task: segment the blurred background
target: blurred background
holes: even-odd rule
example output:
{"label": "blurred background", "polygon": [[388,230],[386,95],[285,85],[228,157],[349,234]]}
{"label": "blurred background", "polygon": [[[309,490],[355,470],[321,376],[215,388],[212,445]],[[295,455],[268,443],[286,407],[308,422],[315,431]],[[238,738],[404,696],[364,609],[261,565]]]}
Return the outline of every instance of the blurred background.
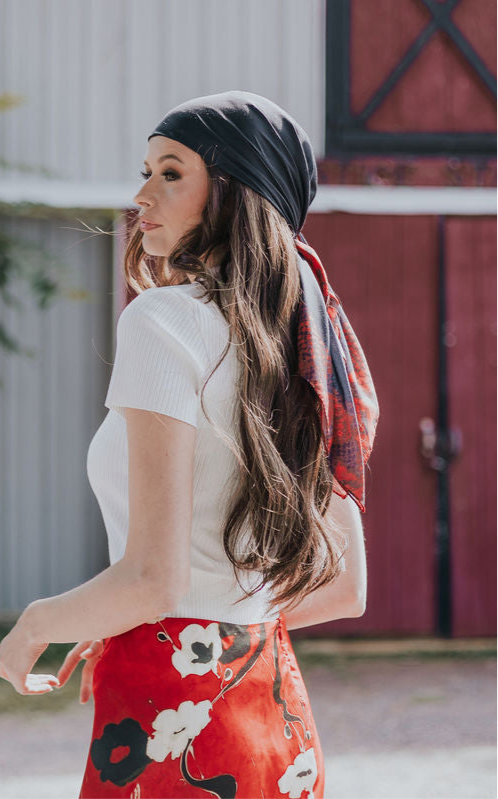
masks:
{"label": "blurred background", "polygon": [[[123,253],[150,131],[171,107],[191,97],[232,89],[262,93],[288,110],[310,135],[319,166],[319,187],[303,232],[320,257],[368,358],[382,410],[366,478],[366,513],[363,517],[368,559],[368,601],[365,615],[291,633],[321,713],[335,663],[350,663],[341,674],[354,674],[351,658],[384,656],[385,690],[400,674],[389,658],[409,657],[411,679],[423,673],[423,658],[450,654],[473,669],[449,690],[429,695],[457,702],[454,690],[470,691],[467,704],[452,707],[452,730],[457,716],[480,728],[478,744],[491,743],[481,724],[494,689],[491,667],[496,625],[496,1],[489,0],[0,0],[0,618],[6,630],[31,600],[64,592],[109,566],[105,528],[85,471],[88,444],[107,412],[103,404],[111,372],[117,317],[130,298],[121,275]],[[453,792],[406,792],[402,796],[492,796],[476,777],[464,784],[453,768]],[[434,741],[435,719],[414,738],[402,739],[409,717],[403,713],[391,736],[411,748]],[[388,796],[389,789],[367,779],[357,796]],[[320,652],[332,670],[324,683],[313,670]],[[334,796],[351,796],[351,781],[338,779]],[[30,708],[47,707],[57,697],[29,697]],[[486,686],[481,703],[471,697],[471,684]],[[346,715],[361,694],[352,690]],[[365,736],[372,747],[376,721]],[[377,724],[390,712],[382,704]],[[332,752],[346,734],[330,742]],[[366,670],[357,686],[369,684]]]}
{"label": "blurred background", "polygon": [[[191,97],[236,88],[264,94],[287,109],[309,132],[319,164],[319,189],[303,233],[321,255],[332,286],[339,295],[367,356],[379,396],[381,415],[373,454],[367,472],[367,511],[364,518],[369,564],[369,602],[364,617],[321,625],[316,634],[494,635],[496,627],[495,573],[496,421],[496,5],[494,0],[330,0],[250,0],[146,0],[1,0],[1,244],[0,419],[1,517],[0,612],[19,612],[35,598],[69,589],[108,565],[105,530],[86,476],[86,450],[106,411],[103,403],[113,361],[115,321],[127,299],[120,272],[124,238],[150,131],[169,108]],[[116,235],[93,235],[85,223]]]}

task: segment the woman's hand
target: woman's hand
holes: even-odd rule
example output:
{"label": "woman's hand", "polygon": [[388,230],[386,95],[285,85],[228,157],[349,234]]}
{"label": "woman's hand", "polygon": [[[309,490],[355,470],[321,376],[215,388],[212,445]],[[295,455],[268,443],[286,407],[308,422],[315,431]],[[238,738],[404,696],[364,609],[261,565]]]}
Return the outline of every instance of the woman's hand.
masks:
{"label": "woman's hand", "polygon": [[37,695],[53,690],[53,685],[58,686],[58,678],[50,674],[37,674],[31,673],[31,669],[48,646],[48,643],[33,643],[26,634],[22,625],[18,622],[0,643],[0,677],[9,681],[17,692],[23,695]]}
{"label": "woman's hand", "polygon": [[104,641],[100,639],[78,642],[67,654],[58,672],[57,677],[61,686],[65,684],[82,658],[86,660],[83,667],[82,672],[80,691],[80,703],[86,703],[91,695],[92,691],[93,673],[96,663],[101,656],[104,648]]}

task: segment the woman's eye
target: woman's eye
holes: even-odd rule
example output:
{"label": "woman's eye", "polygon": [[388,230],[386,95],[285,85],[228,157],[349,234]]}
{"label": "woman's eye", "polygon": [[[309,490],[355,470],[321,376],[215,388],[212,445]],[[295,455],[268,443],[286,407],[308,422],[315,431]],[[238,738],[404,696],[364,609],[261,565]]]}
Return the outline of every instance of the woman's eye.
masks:
{"label": "woman's eye", "polygon": [[[179,177],[177,173],[171,170],[168,170],[163,173],[164,178],[165,177],[172,177],[173,180],[175,180]],[[144,180],[148,180],[151,176],[152,173],[148,173],[143,171],[140,171],[140,175]]]}

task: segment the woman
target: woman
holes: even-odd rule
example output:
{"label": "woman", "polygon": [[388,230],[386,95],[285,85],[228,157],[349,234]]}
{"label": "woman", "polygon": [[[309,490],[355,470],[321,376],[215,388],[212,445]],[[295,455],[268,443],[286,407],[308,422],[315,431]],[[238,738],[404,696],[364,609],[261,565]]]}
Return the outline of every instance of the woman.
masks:
{"label": "woman", "polygon": [[[125,256],[125,279],[138,295],[119,316],[115,361],[105,404],[110,410],[88,449],[88,475],[102,511],[108,537],[111,567],[69,592],[31,603],[0,647],[0,673],[21,693],[40,693],[64,684],[82,657],[81,702],[94,695],[95,711],[91,744],[79,797],[324,797],[324,759],[306,691],[287,630],[365,612],[366,568],[360,510],[364,510],[364,468],[372,446],[379,411],[365,356],[314,252],[299,234],[316,190],[316,165],[306,132],[283,110],[265,98],[246,92],[228,92],[188,101],[169,112],[149,137],[143,184],[135,199],[141,210]],[[28,673],[48,643],[80,640],[67,656],[57,676]]]}

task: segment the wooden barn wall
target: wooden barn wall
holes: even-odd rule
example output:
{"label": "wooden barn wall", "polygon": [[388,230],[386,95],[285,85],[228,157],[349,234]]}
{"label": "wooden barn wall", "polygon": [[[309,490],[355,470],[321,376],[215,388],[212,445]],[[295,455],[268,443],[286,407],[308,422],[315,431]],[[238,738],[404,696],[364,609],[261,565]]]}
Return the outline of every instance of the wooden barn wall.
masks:
{"label": "wooden barn wall", "polygon": [[36,270],[42,259],[53,257],[52,274],[61,284],[63,293],[42,311],[36,304],[25,280],[17,279],[9,290],[21,308],[2,303],[2,323],[8,332],[22,347],[33,349],[33,357],[8,354],[0,348],[0,567],[0,613],[5,614],[19,612],[34,599],[62,592],[82,583],[109,565],[106,536],[98,504],[91,490],[86,473],[86,459],[89,442],[107,412],[103,404],[110,375],[112,357],[111,346],[112,251],[108,236],[94,236],[83,242],[81,233],[66,229],[66,221],[28,220],[1,218],[2,234],[22,243],[24,265]]}
{"label": "wooden barn wall", "polygon": [[46,170],[53,176],[64,179],[113,180],[137,179],[145,153],[149,133],[169,109],[192,97],[237,88],[262,94],[287,108],[308,131],[318,158],[323,154],[325,102],[324,37],[325,0],[306,0],[306,14],[301,0],[187,0],[21,0],[0,0],[0,69],[2,89],[25,97],[23,105],[0,115],[1,156],[20,170],[25,166]]}
{"label": "wooden barn wall", "polygon": [[469,219],[451,216],[447,221],[448,279],[447,283],[449,367],[449,408],[451,425],[461,431],[462,451],[450,468],[450,482],[453,610],[455,635],[496,634],[496,442],[497,438],[496,419],[497,400],[496,385],[496,220],[488,217]]}
{"label": "wooden barn wall", "polygon": [[368,606],[363,618],[335,621],[329,628],[334,634],[371,632],[430,633],[433,628],[433,517],[435,505],[435,485],[432,474],[426,472],[418,457],[418,424],[421,417],[435,415],[436,331],[435,301],[436,291],[436,264],[434,256],[434,222],[431,218],[345,214],[337,213],[310,216],[304,231],[307,241],[320,253],[331,285],[337,293],[367,357],[379,398],[380,414],[374,448],[366,474],[366,512],[362,518],[365,530],[368,570]]}
{"label": "wooden barn wall", "polygon": [[[368,131],[449,132],[496,132],[496,99],[484,86],[483,81],[447,34],[438,29],[427,40],[407,70],[395,83],[378,107],[368,119]],[[431,12],[422,0],[379,0],[369,3],[364,0],[351,0],[351,111],[355,114],[362,111],[377,89],[403,57],[423,30],[427,28],[433,19]],[[450,21],[457,27],[488,69],[496,76],[496,0],[462,0],[451,10]]]}
{"label": "wooden barn wall", "polygon": [[[308,242],[320,253],[332,287],[338,294],[367,356],[379,397],[380,413],[376,441],[366,474],[366,512],[362,518],[365,532],[368,568],[368,600],[366,613],[360,618],[340,620],[306,630],[310,635],[411,634],[435,634],[435,583],[436,472],[429,468],[420,451],[419,421],[424,417],[437,418],[437,218],[432,216],[362,215],[338,213],[310,215],[303,232]],[[451,468],[451,493],[452,605],[455,635],[494,635],[496,628],[496,514],[496,448],[496,316],[496,219],[489,217],[475,218],[451,217],[446,220],[447,239],[448,353],[450,376],[450,425],[463,429],[464,449]]]}

